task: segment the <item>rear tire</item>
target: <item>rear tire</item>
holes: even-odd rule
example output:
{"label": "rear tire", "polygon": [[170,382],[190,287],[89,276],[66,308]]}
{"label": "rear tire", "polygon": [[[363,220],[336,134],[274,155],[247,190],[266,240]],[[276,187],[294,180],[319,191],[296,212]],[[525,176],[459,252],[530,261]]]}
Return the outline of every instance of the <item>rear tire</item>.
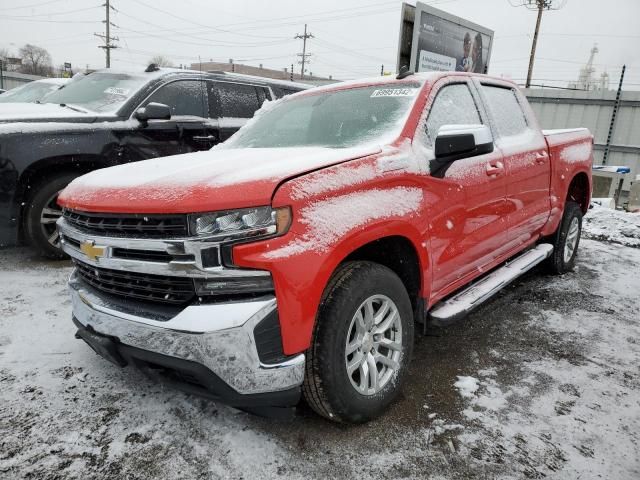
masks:
{"label": "rear tire", "polygon": [[575,263],[581,234],[582,228],[582,211],[580,207],[576,202],[568,201],[565,206],[562,220],[557,231],[551,239],[554,247],[554,251],[547,261],[547,266],[551,273],[560,275],[573,270]]}
{"label": "rear tire", "polygon": [[399,277],[387,267],[371,262],[350,262],[339,267],[329,283],[320,307],[311,347],[307,353],[306,371],[303,392],[307,403],[319,414],[335,422],[362,423],[379,416],[399,395],[410,361],[413,347],[414,325],[411,303],[406,289]]}
{"label": "rear tire", "polygon": [[57,196],[78,174],[68,173],[47,180],[36,185],[26,207],[24,222],[26,240],[39,254],[47,258],[56,259],[62,259],[67,257],[59,247],[59,239],[55,222],[62,214],[61,208],[57,204]]}

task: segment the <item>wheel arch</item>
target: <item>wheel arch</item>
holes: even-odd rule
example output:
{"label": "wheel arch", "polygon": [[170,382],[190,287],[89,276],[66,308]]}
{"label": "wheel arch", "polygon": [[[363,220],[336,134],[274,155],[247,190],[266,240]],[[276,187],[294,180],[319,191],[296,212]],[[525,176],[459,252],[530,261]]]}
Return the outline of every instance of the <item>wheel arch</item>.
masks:
{"label": "wheel arch", "polygon": [[81,175],[96,169],[109,166],[106,160],[98,155],[83,154],[81,155],[69,155],[49,157],[41,159],[31,164],[21,172],[17,182],[16,187],[14,206],[16,214],[19,220],[18,225],[20,238],[22,239],[24,226],[24,214],[27,201],[35,194],[34,189],[43,182],[51,175],[59,176],[74,173]]}
{"label": "wheel arch", "polygon": [[345,262],[356,261],[368,261],[380,264],[388,268],[398,275],[407,290],[411,301],[414,314],[423,312],[424,306],[421,301],[421,294],[424,284],[422,263],[414,244],[408,237],[401,235],[389,235],[368,242],[360,246],[347,255],[338,265],[336,269]]}
{"label": "wheel arch", "polygon": [[589,176],[584,172],[578,172],[572,179],[569,185],[565,202],[573,201],[579,205],[583,214],[586,214],[589,208],[589,203],[591,194]]}

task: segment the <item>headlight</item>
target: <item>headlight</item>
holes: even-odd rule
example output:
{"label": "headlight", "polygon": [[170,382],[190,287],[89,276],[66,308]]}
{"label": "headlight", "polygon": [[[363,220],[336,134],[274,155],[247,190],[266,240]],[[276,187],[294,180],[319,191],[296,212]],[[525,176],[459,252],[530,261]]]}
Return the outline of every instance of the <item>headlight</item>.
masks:
{"label": "headlight", "polygon": [[197,295],[202,296],[216,296],[246,294],[264,294],[274,292],[274,287],[271,275],[265,275],[263,276],[237,277],[223,277],[200,280],[196,280]]}
{"label": "headlight", "polygon": [[274,209],[268,206],[257,207],[200,214],[189,215],[189,226],[191,235],[213,238],[227,239],[259,237],[284,234],[288,229],[291,222],[291,211],[289,207],[283,207]]}

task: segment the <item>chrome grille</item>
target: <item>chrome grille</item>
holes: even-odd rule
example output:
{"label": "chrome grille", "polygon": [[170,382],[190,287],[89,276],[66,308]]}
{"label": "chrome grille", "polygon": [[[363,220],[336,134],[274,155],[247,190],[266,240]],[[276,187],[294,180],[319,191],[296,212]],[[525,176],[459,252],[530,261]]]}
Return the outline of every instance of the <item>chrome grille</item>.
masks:
{"label": "chrome grille", "polygon": [[133,214],[115,214],[80,212],[71,210],[64,210],[63,216],[70,225],[81,231],[97,235],[145,238],[167,238],[186,237],[188,234],[187,219],[186,215],[155,215]]}
{"label": "chrome grille", "polygon": [[82,280],[99,291],[124,298],[129,298],[153,302],[159,302],[169,304],[185,304],[195,298],[195,290],[193,282],[190,278],[170,276],[152,275],[134,272],[120,271],[95,267],[76,261],[77,272]]}

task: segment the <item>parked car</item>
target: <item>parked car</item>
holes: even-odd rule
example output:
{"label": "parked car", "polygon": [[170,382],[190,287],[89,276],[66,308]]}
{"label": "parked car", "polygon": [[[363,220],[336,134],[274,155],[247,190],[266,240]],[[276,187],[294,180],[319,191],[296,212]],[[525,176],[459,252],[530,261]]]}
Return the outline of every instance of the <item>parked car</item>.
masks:
{"label": "parked car", "polygon": [[0,89],[0,94],[2,94],[6,92],[6,90],[2,89]]}
{"label": "parked car", "polygon": [[45,79],[33,81],[12,89],[8,91],[0,97],[0,104],[5,103],[26,103],[42,101],[44,97],[69,82],[72,79],[60,78],[47,78]]}
{"label": "parked car", "polygon": [[209,149],[232,135],[264,102],[307,88],[300,84],[242,75],[158,68],[152,65],[145,70],[128,72],[111,69],[94,72],[76,79],[46,97],[41,104],[0,104],[0,246],[17,244],[21,237],[44,255],[55,258],[61,255],[55,223],[61,212],[56,203],[57,195],[72,179],[91,170],[139,160]]}
{"label": "parked car", "polygon": [[182,388],[261,413],[296,404],[302,393],[313,409],[329,420],[361,423],[377,416],[399,395],[411,357],[415,322],[446,325],[460,318],[519,275],[544,261],[555,274],[573,269],[580,236],[582,217],[588,210],[591,187],[592,135],[585,129],[541,132],[525,97],[513,82],[481,75],[458,73],[430,73],[345,83],[298,93],[262,110],[228,142],[210,151],[157,159],[95,171],[72,182],[58,198],[65,211],[59,223],[63,248],[76,262],[70,285],[77,336],[114,364],[146,366]]}

